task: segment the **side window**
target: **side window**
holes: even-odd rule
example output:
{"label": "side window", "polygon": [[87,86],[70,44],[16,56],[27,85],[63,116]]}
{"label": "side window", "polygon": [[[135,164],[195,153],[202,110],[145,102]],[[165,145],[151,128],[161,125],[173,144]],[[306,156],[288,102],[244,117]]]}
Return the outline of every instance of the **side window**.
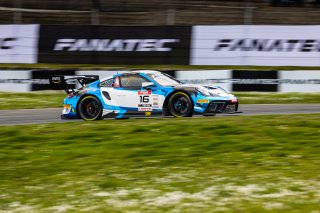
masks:
{"label": "side window", "polygon": [[149,82],[149,81],[139,75],[125,75],[120,78],[121,86],[122,87],[125,89],[128,89],[137,90],[141,89],[142,85],[142,82]]}
{"label": "side window", "polygon": [[110,78],[112,79],[108,79],[100,83],[100,86],[103,87],[113,87],[114,79],[115,78]]}

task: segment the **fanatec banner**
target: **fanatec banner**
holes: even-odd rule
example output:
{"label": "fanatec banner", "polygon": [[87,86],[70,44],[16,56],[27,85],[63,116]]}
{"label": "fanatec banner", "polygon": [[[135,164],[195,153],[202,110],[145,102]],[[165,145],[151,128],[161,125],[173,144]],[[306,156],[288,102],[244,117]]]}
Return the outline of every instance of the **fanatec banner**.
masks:
{"label": "fanatec banner", "polygon": [[320,25],[308,26],[288,26],[254,25],[206,26],[98,26],[37,25],[0,25],[0,63],[56,63],[65,64],[69,63],[78,64],[103,64],[126,65],[134,64],[145,65],[157,64],[206,65],[249,65],[272,66],[320,66]]}
{"label": "fanatec banner", "polygon": [[189,64],[191,27],[179,27],[175,26],[157,27],[131,27],[81,26],[57,26],[41,25],[39,47],[39,63],[76,63],[99,64]]}
{"label": "fanatec banner", "polygon": [[37,53],[38,33],[39,25],[0,25],[0,63],[37,63],[37,57],[38,51]]}
{"label": "fanatec banner", "polygon": [[320,26],[266,26],[243,25],[239,26],[193,26],[192,31],[191,60],[191,65],[250,65],[273,66],[320,66]]}

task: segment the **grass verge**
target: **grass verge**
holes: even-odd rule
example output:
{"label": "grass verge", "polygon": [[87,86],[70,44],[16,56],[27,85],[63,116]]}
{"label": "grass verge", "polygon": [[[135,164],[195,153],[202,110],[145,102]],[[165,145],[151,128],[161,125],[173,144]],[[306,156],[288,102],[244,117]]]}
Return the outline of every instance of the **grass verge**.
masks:
{"label": "grass verge", "polygon": [[[65,92],[60,91],[58,92],[41,92],[19,93],[8,93],[0,92],[0,110],[9,109],[22,109],[45,108],[53,108],[62,106],[63,100],[66,96]],[[240,104],[298,104],[296,103],[303,104],[320,103],[320,93],[235,93],[239,98]]]}
{"label": "grass verge", "polygon": [[49,92],[34,92],[20,93],[0,92],[0,110],[23,109],[49,108],[51,108],[62,107],[63,103],[63,99],[68,95],[65,92],[61,91],[53,91]]}
{"label": "grass verge", "polygon": [[270,116],[177,119],[143,119],[55,124],[47,124],[16,127],[0,127],[0,140],[0,209],[5,212],[181,212],[310,212],[319,210],[320,196],[320,158],[319,154],[320,122],[319,115],[283,115],[278,117]]}

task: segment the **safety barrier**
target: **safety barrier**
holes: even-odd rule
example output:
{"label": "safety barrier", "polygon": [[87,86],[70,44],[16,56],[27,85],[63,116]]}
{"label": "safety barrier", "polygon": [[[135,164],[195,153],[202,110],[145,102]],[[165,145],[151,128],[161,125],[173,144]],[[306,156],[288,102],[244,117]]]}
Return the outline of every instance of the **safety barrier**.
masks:
{"label": "safety barrier", "polygon": [[[202,85],[214,85],[223,87],[231,91],[245,91],[268,92],[320,92],[320,71],[309,71],[305,70],[297,71],[267,71],[223,70],[205,70],[201,71],[170,71],[169,73],[174,77],[186,83]],[[6,91],[23,92],[43,90],[52,90],[49,84],[49,75],[99,75],[100,79],[124,71],[116,71],[104,70],[96,71],[92,70],[88,71],[79,71],[71,69],[67,70],[0,70],[0,91]]]}

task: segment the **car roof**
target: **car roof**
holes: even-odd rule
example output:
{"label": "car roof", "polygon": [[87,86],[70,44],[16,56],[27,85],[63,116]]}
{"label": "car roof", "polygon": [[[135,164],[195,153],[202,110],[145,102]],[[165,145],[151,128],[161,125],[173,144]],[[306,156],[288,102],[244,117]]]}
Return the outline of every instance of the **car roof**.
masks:
{"label": "car roof", "polygon": [[140,70],[136,71],[132,71],[131,73],[137,73],[152,74],[159,73],[159,71],[151,70]]}
{"label": "car roof", "polygon": [[140,73],[145,74],[153,74],[160,73],[159,71],[151,70],[135,70],[137,71],[132,71],[124,72],[110,76],[106,77],[101,79],[100,81],[104,81],[114,77],[115,76],[120,76],[124,74],[142,74]]}

